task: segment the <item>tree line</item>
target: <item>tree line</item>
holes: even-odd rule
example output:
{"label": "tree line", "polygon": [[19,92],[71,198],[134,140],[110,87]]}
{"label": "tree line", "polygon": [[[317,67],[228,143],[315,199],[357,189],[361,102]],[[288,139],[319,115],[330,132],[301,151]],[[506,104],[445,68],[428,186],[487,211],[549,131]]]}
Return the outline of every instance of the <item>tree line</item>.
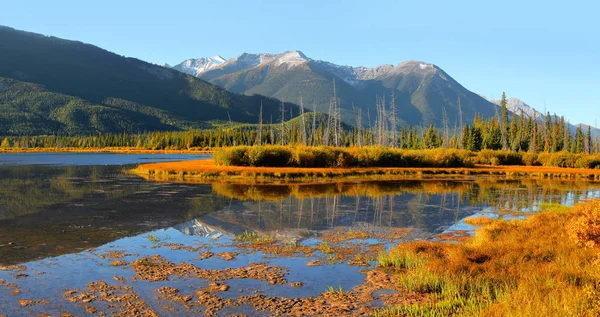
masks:
{"label": "tree line", "polygon": [[[542,118],[527,116],[523,113],[509,115],[505,93],[495,116],[489,119],[477,114],[472,122],[462,125],[462,118],[451,128],[444,108],[442,126],[438,127],[432,123],[427,126],[399,126],[397,118],[397,108],[393,94],[390,102],[386,104],[385,97],[377,98],[375,120],[365,128],[363,124],[361,110],[356,111],[356,126],[350,126],[343,123],[340,118],[339,102],[334,94],[328,114],[302,111],[296,116],[282,104],[280,116],[274,120],[272,116],[267,123],[263,123],[261,108],[258,124],[235,124],[231,122],[208,129],[196,129],[184,131],[157,131],[132,134],[128,133],[110,133],[95,135],[69,136],[48,135],[42,136],[9,136],[1,138],[0,148],[91,148],[124,147],[157,150],[174,149],[178,150],[215,148],[239,145],[289,145],[302,144],[310,146],[335,146],[342,147],[375,145],[405,149],[422,149],[443,148],[464,149],[477,152],[486,149],[536,153],[545,152],[550,153],[564,151],[575,153],[600,153],[600,140],[592,135],[591,126],[584,130],[580,125],[573,133],[564,117],[547,114]],[[458,100],[459,117],[463,117]]]}

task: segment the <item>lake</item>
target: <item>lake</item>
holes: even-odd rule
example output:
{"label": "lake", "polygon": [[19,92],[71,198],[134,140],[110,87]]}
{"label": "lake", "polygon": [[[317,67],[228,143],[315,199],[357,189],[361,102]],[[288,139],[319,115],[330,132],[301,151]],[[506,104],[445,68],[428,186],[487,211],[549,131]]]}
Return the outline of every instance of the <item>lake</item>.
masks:
{"label": "lake", "polygon": [[[273,315],[273,310],[256,302],[268,298],[309,298],[318,296],[329,288],[353,289],[365,282],[365,269],[374,267],[377,254],[400,242],[418,239],[452,240],[473,234],[474,227],[465,223],[464,218],[483,216],[508,219],[524,217],[548,203],[571,204],[600,195],[600,183],[564,180],[503,179],[480,177],[446,180],[371,182],[343,182],[313,185],[271,185],[195,184],[151,182],[125,172],[139,163],[209,158],[209,155],[185,155],[65,153],[0,154],[0,316],[54,315],[85,315],[93,311],[127,315],[133,312],[154,312],[160,316],[211,315]],[[372,293],[371,307],[382,306],[385,292]],[[127,301],[110,298],[109,294],[123,293]]]}

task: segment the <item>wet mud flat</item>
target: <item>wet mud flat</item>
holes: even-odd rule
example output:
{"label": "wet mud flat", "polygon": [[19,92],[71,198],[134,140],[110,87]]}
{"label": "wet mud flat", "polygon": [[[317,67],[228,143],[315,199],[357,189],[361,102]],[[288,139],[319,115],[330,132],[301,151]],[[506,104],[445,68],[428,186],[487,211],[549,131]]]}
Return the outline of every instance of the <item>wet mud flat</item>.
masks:
{"label": "wet mud flat", "polygon": [[78,253],[23,264],[0,267],[0,316],[86,316],[232,316],[301,316],[312,315],[335,316],[347,315],[354,316],[372,315],[379,307],[423,300],[419,296],[402,291],[389,273],[375,266],[378,254],[397,242],[426,236],[414,229],[391,228],[387,230],[359,230],[351,228],[337,228],[322,232],[303,232],[290,241],[248,233],[236,237],[222,236],[217,239],[186,235],[173,228],[119,240],[101,247]]}

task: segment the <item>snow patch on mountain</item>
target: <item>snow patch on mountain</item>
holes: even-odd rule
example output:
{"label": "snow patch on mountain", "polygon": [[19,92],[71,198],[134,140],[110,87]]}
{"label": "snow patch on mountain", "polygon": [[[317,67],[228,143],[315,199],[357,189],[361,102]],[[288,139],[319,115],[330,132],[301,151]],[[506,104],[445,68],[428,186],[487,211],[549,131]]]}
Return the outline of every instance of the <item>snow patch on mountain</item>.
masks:
{"label": "snow patch on mountain", "polygon": [[[539,119],[545,118],[545,115],[538,111],[521,100],[516,98],[507,98],[507,110],[520,115],[522,111],[524,115],[529,118],[533,118],[534,116]],[[490,100],[484,97],[484,98],[493,103],[500,106],[500,100]]]}
{"label": "snow patch on mountain", "polygon": [[172,68],[193,76],[199,76],[203,73],[207,71],[215,68],[225,63],[225,59],[220,56],[216,56],[212,57],[200,58],[194,59],[190,59],[186,60],[179,64],[172,67]]}
{"label": "snow patch on mountain", "polygon": [[[199,77],[208,72],[214,70],[222,70],[216,76],[220,74],[228,74],[243,71],[254,67],[263,66],[286,67],[290,69],[310,62],[319,67],[335,75],[347,83],[355,87],[360,88],[366,84],[366,81],[394,75],[412,72],[416,72],[422,74],[426,74],[437,69],[434,65],[419,61],[408,61],[395,65],[383,65],[371,68],[362,66],[356,67],[341,65],[319,60],[314,60],[308,57],[300,51],[294,50],[278,54],[274,54],[264,53],[260,54],[244,53],[236,57],[226,61],[219,56],[209,58],[189,59],[173,67],[174,69]],[[209,80],[215,75],[208,75]]]}
{"label": "snow patch on mountain", "polygon": [[282,54],[277,55],[275,60],[274,61],[277,66],[279,66],[285,64],[289,67],[288,68],[294,67],[302,64],[308,61],[308,59],[302,52],[298,51],[289,51]]}

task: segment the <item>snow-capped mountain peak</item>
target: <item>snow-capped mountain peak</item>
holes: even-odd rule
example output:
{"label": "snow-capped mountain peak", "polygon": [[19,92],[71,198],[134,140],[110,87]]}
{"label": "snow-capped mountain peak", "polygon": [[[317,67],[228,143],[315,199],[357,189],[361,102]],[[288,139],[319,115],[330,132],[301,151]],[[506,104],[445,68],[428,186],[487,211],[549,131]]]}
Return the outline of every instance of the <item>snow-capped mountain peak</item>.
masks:
{"label": "snow-capped mountain peak", "polygon": [[194,76],[198,76],[207,71],[215,68],[225,63],[225,59],[218,55],[218,56],[193,59],[186,60],[179,64],[172,67],[172,68],[191,75]]}
{"label": "snow-capped mountain peak", "polygon": [[283,64],[287,64],[289,69],[289,67],[294,67],[304,63],[308,61],[308,59],[302,52],[298,51],[288,51],[281,54],[275,55],[275,62],[277,66],[279,66]]}

